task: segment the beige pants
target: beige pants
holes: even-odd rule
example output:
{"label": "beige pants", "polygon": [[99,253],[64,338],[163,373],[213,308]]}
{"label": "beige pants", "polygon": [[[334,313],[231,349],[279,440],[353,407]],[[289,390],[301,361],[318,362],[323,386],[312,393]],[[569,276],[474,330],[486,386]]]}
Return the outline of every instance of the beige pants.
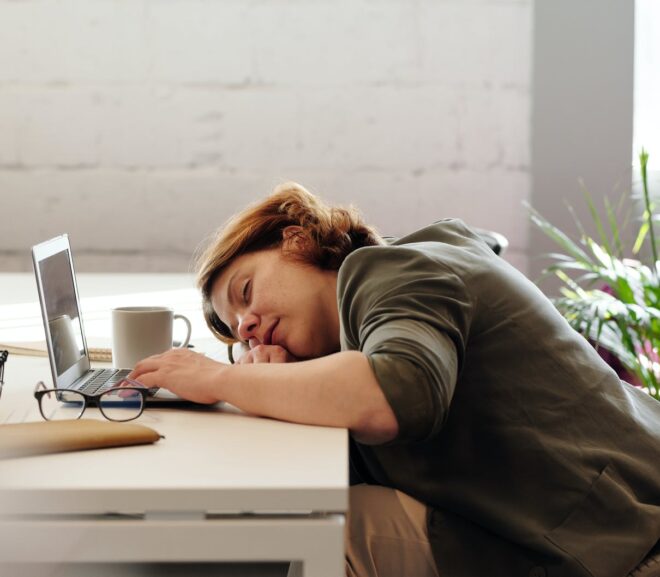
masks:
{"label": "beige pants", "polygon": [[[345,533],[346,577],[439,577],[429,543],[426,522],[427,509],[424,504],[397,490],[373,485],[357,485],[350,488],[350,500]],[[660,541],[643,562],[626,577],[660,577]]]}
{"label": "beige pants", "polygon": [[426,523],[426,506],[420,502],[403,493],[393,489],[378,486],[364,485],[357,485],[350,488],[350,501],[345,533],[346,571],[347,577],[439,577],[429,543]]}

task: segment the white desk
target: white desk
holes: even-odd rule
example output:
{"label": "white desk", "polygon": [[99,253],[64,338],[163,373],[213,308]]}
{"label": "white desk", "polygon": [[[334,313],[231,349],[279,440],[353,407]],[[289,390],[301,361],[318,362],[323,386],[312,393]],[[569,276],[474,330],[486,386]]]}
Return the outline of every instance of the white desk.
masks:
{"label": "white desk", "polygon": [[[289,574],[336,577],[344,574],[343,525],[348,500],[347,437],[346,430],[298,425],[246,416],[228,406],[205,409],[148,409],[138,422],[152,427],[167,437],[156,444],[0,461],[0,510],[6,515],[0,522],[0,561],[52,563],[125,562],[297,561]],[[49,376],[47,359],[12,355],[6,364],[4,396],[0,400],[0,423],[41,420],[32,393],[35,382]],[[6,291],[8,286],[27,286],[31,275],[0,275],[0,332],[3,320],[3,306],[23,290]],[[131,290],[149,277],[161,288],[165,279],[149,274],[127,285],[100,283],[99,287],[112,286]],[[101,279],[80,277],[80,296],[85,299],[85,288]],[[190,278],[182,276],[178,282],[188,283]]]}

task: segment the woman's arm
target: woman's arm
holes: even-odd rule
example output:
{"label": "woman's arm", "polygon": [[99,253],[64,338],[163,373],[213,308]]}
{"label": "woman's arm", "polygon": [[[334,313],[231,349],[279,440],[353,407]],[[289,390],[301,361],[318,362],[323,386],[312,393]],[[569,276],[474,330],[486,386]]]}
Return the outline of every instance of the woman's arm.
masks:
{"label": "woman's arm", "polygon": [[226,365],[187,350],[173,350],[141,361],[129,377],[138,380],[148,387],[163,387],[184,398],[203,403],[225,401],[248,413],[299,423],[349,428],[356,441],[367,444],[380,444],[392,440],[398,434],[398,423],[374,375],[366,356],[356,351],[347,351],[296,363],[269,363]]}

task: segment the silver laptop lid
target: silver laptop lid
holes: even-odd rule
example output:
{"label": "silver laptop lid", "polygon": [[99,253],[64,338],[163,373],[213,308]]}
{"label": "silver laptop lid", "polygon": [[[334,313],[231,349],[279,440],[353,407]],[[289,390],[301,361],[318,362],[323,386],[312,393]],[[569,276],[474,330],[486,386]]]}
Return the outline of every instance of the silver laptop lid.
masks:
{"label": "silver laptop lid", "polygon": [[46,337],[47,346],[54,386],[58,388],[69,388],[76,380],[90,369],[90,364],[80,311],[79,300],[69,240],[67,235],[63,235],[37,245],[32,248],[32,255]]}

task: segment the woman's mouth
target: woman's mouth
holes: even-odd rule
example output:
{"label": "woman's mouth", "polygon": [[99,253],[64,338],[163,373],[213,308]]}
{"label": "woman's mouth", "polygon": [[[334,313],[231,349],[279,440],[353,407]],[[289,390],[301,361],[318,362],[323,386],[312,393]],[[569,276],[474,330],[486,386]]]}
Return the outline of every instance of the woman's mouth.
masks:
{"label": "woman's mouth", "polygon": [[269,345],[276,345],[277,343],[274,335],[275,331],[276,328],[279,323],[279,319],[273,323],[267,332],[264,338],[264,344]]}

